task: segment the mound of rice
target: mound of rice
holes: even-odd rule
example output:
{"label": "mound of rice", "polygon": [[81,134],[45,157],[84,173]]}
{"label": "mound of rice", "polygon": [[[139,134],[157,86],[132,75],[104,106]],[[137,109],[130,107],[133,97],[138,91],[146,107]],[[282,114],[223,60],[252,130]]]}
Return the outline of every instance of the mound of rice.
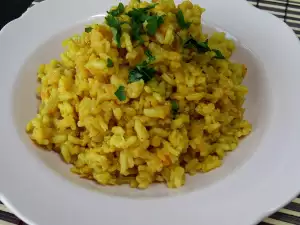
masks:
{"label": "mound of rice", "polygon": [[103,24],[94,24],[86,28],[83,34],[74,36],[64,42],[66,49],[61,55],[60,61],[52,60],[49,64],[41,65],[37,75],[41,85],[37,89],[38,96],[41,100],[37,116],[29,122],[26,129],[31,139],[37,144],[48,150],[53,150],[60,154],[66,163],[73,164],[71,171],[83,178],[94,180],[102,185],[111,185],[128,184],[132,187],[144,189],[152,183],[166,183],[169,188],[177,188],[185,184],[185,173],[194,175],[198,172],[204,173],[221,166],[223,157],[237,147],[240,139],[251,132],[251,125],[243,118],[244,110],[242,106],[248,90],[241,84],[247,71],[245,65],[233,63],[229,59],[235,47],[233,41],[225,39],[225,33],[215,33],[210,37],[202,33],[201,24],[201,15],[205,10],[194,4],[187,0],[176,6],[172,0],[161,0],[150,3],[133,0],[126,7],[121,4],[112,8]]}

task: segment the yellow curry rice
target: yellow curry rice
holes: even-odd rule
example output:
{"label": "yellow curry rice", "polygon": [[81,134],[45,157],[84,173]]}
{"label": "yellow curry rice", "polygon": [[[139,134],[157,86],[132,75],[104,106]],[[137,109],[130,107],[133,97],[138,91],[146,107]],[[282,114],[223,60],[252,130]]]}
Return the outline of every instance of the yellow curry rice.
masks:
{"label": "yellow curry rice", "polygon": [[71,171],[83,178],[94,180],[103,185],[117,185],[125,183],[137,188],[146,188],[152,183],[166,183],[169,188],[176,188],[184,185],[186,172],[193,175],[199,172],[204,173],[221,166],[223,157],[238,146],[239,139],[251,133],[251,125],[243,118],[244,112],[243,103],[248,90],[241,84],[247,72],[246,66],[228,60],[235,47],[232,40],[227,40],[224,33],[215,33],[210,37],[203,33],[201,27],[201,16],[204,11],[200,6],[194,5],[188,0],[176,6],[172,0],[159,0],[151,3],[132,0],[127,6],[120,4],[112,8],[103,24],[94,24],[86,28],[82,34],[71,37],[63,43],[66,48],[59,61],[53,59],[49,64],[41,65],[38,72],[39,86],[37,92],[41,101],[37,116],[28,123],[26,130],[33,141],[46,149],[55,151],[61,155],[65,162],[73,165]]}

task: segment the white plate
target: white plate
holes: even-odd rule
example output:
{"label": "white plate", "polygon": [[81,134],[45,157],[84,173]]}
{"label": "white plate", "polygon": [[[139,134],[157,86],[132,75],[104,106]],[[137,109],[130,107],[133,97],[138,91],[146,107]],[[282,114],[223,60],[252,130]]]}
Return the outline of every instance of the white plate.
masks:
{"label": "white plate", "polygon": [[299,157],[300,109],[298,102],[300,94],[300,48],[298,40],[290,28],[278,19],[255,8],[240,0],[193,0],[207,9],[204,15],[206,30],[218,29],[227,31],[229,36],[237,40],[238,49],[234,57],[237,61],[248,64],[249,71],[246,81],[250,91],[246,103],[247,117],[254,126],[253,133],[243,141],[238,150],[226,157],[223,167],[207,174],[188,178],[186,186],[177,190],[171,190],[159,185],[143,191],[133,190],[126,187],[100,187],[69,173],[68,168],[56,154],[40,151],[31,142],[25,132],[25,124],[36,112],[37,102],[34,95],[37,66],[58,55],[61,50],[61,41],[72,34],[81,32],[86,24],[92,20],[101,21],[101,15],[117,1],[85,0],[47,0],[31,9],[20,18],[10,23],[0,33],[0,66],[1,70],[0,93],[1,108],[0,113],[1,136],[0,179],[0,199],[18,216],[26,222],[33,225],[93,225],[97,224],[116,225],[122,224],[139,225],[165,224],[180,225],[184,224],[193,225],[205,224],[214,225],[247,225],[257,223],[296,196],[300,190],[300,180],[297,174],[300,169]]}

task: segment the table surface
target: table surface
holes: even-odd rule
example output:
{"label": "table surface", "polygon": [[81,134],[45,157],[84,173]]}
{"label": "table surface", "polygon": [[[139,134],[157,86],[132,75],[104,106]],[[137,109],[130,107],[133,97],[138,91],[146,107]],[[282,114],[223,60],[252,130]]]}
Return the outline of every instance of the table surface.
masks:
{"label": "table surface", "polygon": [[[294,31],[300,40],[300,0],[248,0],[250,4],[252,4],[256,7],[271,13],[280,18],[288,24]],[[269,217],[265,219],[258,225],[300,225],[300,195],[282,209],[277,212]],[[19,219],[13,214],[0,202],[0,225],[27,225]],[[34,7],[35,4],[40,4],[38,3],[44,0],[35,0],[30,7]]]}

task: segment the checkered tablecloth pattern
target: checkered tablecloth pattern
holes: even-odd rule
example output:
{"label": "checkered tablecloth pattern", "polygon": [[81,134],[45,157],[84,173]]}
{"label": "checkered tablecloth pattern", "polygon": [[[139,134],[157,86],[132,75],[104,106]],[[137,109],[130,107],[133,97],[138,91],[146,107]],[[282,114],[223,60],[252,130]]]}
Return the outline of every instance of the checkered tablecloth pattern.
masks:
{"label": "checkered tablecloth pattern", "polygon": [[[292,28],[300,39],[300,0],[248,0],[250,4],[252,4],[258,8],[259,8],[273,14],[278,17],[284,21]],[[300,195],[282,209],[277,212],[269,217],[265,219],[257,225],[300,225]],[[0,202],[0,225],[27,225],[19,219],[12,213]],[[43,1],[44,0],[36,0],[32,3],[31,7]],[[64,225],[62,224],[52,224],[55,225]]]}

